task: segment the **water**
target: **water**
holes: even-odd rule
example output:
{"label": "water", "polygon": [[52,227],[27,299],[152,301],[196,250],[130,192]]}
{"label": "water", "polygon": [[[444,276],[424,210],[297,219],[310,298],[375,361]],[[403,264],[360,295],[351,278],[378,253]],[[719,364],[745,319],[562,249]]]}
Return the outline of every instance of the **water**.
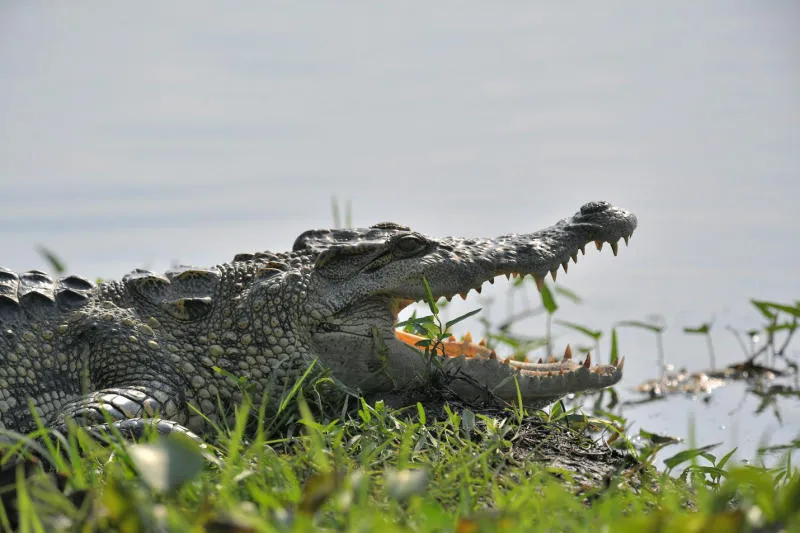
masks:
{"label": "water", "polygon": [[[0,9],[0,241],[3,266],[20,270],[45,266],[35,247],[43,244],[60,254],[75,273],[116,278],[138,265],[161,270],[176,262],[204,265],[219,263],[242,251],[287,249],[302,230],[331,225],[330,197],[352,202],[356,225],[395,219],[429,235],[492,235],[533,230],[574,212],[586,200],[606,199],[637,212],[641,226],[619,258],[591,252],[561,280],[586,300],[581,307],[562,302],[561,318],[607,331],[615,321],[659,315],[666,325],[665,346],[668,363],[698,369],[708,366],[704,339],[682,334],[681,328],[712,320],[718,365],[740,360],[741,350],[725,325],[744,330],[762,323],[748,298],[793,302],[800,293],[797,199],[800,195],[800,89],[798,8],[794,2],[749,3],[717,0],[698,5],[687,0],[656,5],[604,4],[491,6],[459,3],[343,6],[251,3],[232,8],[201,2],[125,6],[94,2],[60,7],[42,2],[5,2]],[[688,437],[692,418],[698,445],[721,440],[749,459],[762,438],[781,443],[798,435],[798,401],[782,401],[783,425],[773,416],[753,416],[754,405],[733,387],[716,392],[709,404],[683,399],[625,410],[635,428]],[[644,331],[620,330],[620,345],[627,358],[624,388],[655,374],[655,340]],[[500,319],[510,306],[501,287],[447,312],[468,310],[494,297],[490,315]],[[574,333],[557,329],[558,343],[576,342]],[[519,326],[540,334],[541,324],[533,321]]]}

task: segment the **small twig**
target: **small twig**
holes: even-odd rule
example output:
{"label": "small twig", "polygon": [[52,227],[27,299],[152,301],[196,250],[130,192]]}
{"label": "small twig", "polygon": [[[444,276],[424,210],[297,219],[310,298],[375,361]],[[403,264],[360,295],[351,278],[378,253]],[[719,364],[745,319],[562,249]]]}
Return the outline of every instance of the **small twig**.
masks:
{"label": "small twig", "polygon": [[742,349],[745,358],[750,358],[750,352],[742,339],[740,333],[736,329],[729,325],[724,328],[731,332],[735,337],[739,344]]}
{"label": "small twig", "polygon": [[794,335],[798,328],[798,323],[795,317],[792,328],[790,329],[784,342],[777,352],[778,355],[785,358],[785,351],[789,344],[793,335]]}

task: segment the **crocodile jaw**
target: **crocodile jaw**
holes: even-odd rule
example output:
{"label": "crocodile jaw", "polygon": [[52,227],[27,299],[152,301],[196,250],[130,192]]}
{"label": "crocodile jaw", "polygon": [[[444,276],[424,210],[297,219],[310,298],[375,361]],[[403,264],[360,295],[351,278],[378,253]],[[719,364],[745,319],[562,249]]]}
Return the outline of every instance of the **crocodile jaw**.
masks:
{"label": "crocodile jaw", "polygon": [[[336,332],[320,332],[314,335],[315,350],[324,365],[345,384],[369,394],[425,385],[433,369],[439,369],[443,377],[442,384],[470,404],[477,404],[491,397],[512,405],[520,400],[527,408],[536,409],[546,406],[568,394],[591,390],[597,390],[614,385],[622,379],[624,358],[612,365],[592,365],[590,354],[583,360],[574,360],[569,346],[561,358],[535,362],[528,360],[502,359],[482,341],[476,344],[468,333],[460,342],[452,336],[429,349],[429,353],[417,345],[424,338],[393,327],[401,310],[414,302],[408,298],[373,297],[342,312],[347,318],[370,316],[370,325],[368,331],[357,319],[351,328],[344,322]],[[439,364],[430,364],[430,354],[440,358]]]}
{"label": "crocodile jaw", "polygon": [[[474,343],[469,332],[461,342],[451,337],[429,348],[430,352],[441,358],[441,367],[446,377],[445,385],[469,403],[476,403],[482,398],[490,397],[511,404],[520,400],[527,408],[536,409],[546,406],[568,394],[591,390],[597,390],[614,385],[622,379],[624,358],[611,365],[592,365],[590,353],[581,361],[574,361],[569,345],[561,359],[552,358],[546,362],[541,360],[534,362],[527,359],[500,359],[493,350],[487,348],[484,341]],[[397,329],[395,335],[397,339],[411,346],[415,346],[425,338]]]}

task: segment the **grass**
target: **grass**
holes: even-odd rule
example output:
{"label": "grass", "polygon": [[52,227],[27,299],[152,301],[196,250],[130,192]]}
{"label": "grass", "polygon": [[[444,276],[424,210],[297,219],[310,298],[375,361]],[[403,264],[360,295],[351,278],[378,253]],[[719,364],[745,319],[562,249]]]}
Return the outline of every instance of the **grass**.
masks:
{"label": "grass", "polygon": [[[121,442],[102,447],[78,429],[70,432],[67,458],[52,458],[60,474],[45,473],[28,462],[12,468],[21,531],[73,530],[78,531],[493,531],[693,531],[800,530],[800,476],[790,463],[775,469],[727,465],[728,455],[717,461],[707,450],[688,451],[673,460],[672,468],[684,465],[682,472],[657,472],[645,462],[633,461],[597,485],[577,482],[570,473],[539,462],[519,460],[520,437],[532,420],[508,412],[496,417],[445,409],[446,416],[432,421],[421,404],[402,411],[363,401],[354,416],[344,420],[316,421],[307,405],[301,400],[295,435],[268,441],[263,433],[246,440],[244,428],[255,413],[246,404],[238,410],[234,427],[220,434],[215,446],[203,449],[182,437],[151,438],[140,444]],[[0,528],[11,528],[8,508],[0,517]]]}
{"label": "grass", "polygon": [[[603,411],[605,399],[616,402],[614,391],[595,396],[599,417],[585,416],[578,407],[557,403],[546,410],[530,413],[519,407],[473,410],[450,398],[423,398],[419,403],[399,409],[360,397],[352,410],[317,406],[314,377],[305,376],[272,418],[261,404],[249,401],[236,408],[231,427],[220,427],[204,446],[175,434],[165,439],[152,434],[138,443],[115,439],[103,446],[77,427],[62,436],[43,429],[0,448],[0,530],[32,531],[432,531],[564,531],[631,532],[800,531],[800,476],[790,457],[800,442],[785,445],[786,459],[776,468],[732,464],[733,449],[717,457],[710,447],[684,450],[666,460],[667,469],[659,472],[653,465],[657,453],[674,440],[644,431],[640,434],[648,445],[637,447],[627,437],[625,417]],[[799,306],[753,301],[768,321],[769,351],[780,355],[789,343],[774,338],[783,331],[790,339],[796,328]],[[404,325],[429,337],[429,350],[449,334],[447,329],[463,317],[445,323],[439,320],[437,303],[430,301],[431,317],[413,317]],[[518,349],[525,344],[501,326],[489,337]],[[562,321],[570,329],[587,334],[595,343],[602,334],[584,326]],[[548,325],[557,308],[549,289],[545,288]],[[611,359],[616,358],[617,335],[612,331]],[[709,335],[708,327],[686,332]]]}

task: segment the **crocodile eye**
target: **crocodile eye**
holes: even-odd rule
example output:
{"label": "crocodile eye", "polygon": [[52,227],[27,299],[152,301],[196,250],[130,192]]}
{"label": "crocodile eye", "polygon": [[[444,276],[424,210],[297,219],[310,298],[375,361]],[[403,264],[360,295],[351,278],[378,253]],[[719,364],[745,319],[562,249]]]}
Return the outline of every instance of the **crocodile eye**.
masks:
{"label": "crocodile eye", "polygon": [[403,256],[413,255],[427,248],[428,244],[427,240],[418,235],[408,234],[400,237],[393,241],[392,244],[393,251]]}

